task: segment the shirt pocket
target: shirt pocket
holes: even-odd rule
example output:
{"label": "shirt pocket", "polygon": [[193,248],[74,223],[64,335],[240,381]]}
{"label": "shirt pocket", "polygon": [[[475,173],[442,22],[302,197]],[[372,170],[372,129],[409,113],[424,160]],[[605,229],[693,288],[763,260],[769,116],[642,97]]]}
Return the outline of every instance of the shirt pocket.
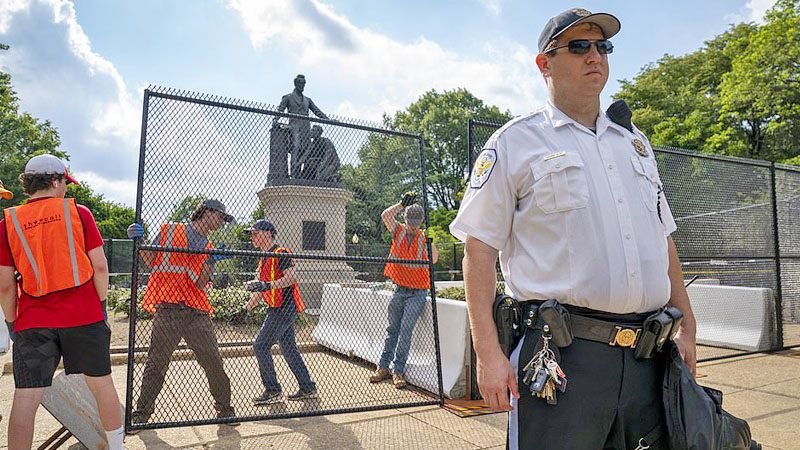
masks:
{"label": "shirt pocket", "polygon": [[586,207],[589,199],[588,185],[583,162],[578,155],[568,154],[548,160],[543,159],[531,164],[531,168],[534,178],[533,193],[537,206],[546,213],[556,213]]}
{"label": "shirt pocket", "polygon": [[642,199],[648,210],[653,211],[657,210],[659,184],[659,177],[657,167],[654,161],[636,156],[631,156],[631,162],[636,175],[637,180],[641,193]]}

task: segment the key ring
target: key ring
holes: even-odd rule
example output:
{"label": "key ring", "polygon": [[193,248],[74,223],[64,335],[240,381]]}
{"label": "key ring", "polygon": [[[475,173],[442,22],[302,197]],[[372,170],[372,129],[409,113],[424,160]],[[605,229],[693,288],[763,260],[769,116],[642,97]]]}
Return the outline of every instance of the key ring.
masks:
{"label": "key ring", "polygon": [[647,442],[644,438],[640,438],[638,445],[634,450],[646,450],[650,448],[650,447]]}

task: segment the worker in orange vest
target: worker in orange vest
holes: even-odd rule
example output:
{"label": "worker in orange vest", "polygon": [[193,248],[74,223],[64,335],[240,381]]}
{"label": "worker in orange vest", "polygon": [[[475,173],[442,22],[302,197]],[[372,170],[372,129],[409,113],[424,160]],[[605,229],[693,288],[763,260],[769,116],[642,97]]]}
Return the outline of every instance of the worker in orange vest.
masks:
{"label": "worker in orange vest", "polygon": [[[385,267],[384,274],[393,281],[396,286],[394,294],[389,304],[387,333],[381,357],[376,370],[369,378],[369,382],[376,383],[391,377],[394,385],[398,390],[408,386],[404,374],[414,328],[426,304],[426,298],[430,288],[429,264],[414,264],[389,262]],[[416,203],[417,193],[407,192],[399,203],[393,205],[384,210],[381,216],[384,224],[393,237],[389,257],[393,259],[428,261],[427,239],[420,227],[424,218],[424,209]],[[435,264],[438,260],[438,252],[435,246],[431,245],[432,256],[431,261]],[[404,212],[404,224],[399,223],[396,218],[400,211]],[[391,362],[392,372],[388,371]]]}
{"label": "worker in orange vest", "polygon": [[[131,421],[135,424],[146,424],[154,412],[155,402],[162,388],[172,354],[182,338],[193,352],[206,375],[218,418],[223,419],[236,417],[230,401],[231,395],[230,381],[224,369],[211,316],[214,310],[209,301],[206,288],[209,279],[213,272],[215,262],[232,257],[224,254],[194,253],[190,251],[209,251],[214,249],[207,236],[233,220],[222,202],[212,199],[201,201],[192,213],[188,222],[162,224],[154,244],[163,247],[176,247],[189,250],[189,252],[163,251],[141,251],[142,261],[151,268],[151,272],[143,297],[142,308],[153,315],[151,339],[141,385],[141,390]],[[144,229],[141,224],[135,223],[128,226],[128,236],[135,240],[144,236]]]}
{"label": "worker in orange vest", "polygon": [[262,302],[267,304],[269,309],[254,343],[254,352],[259,364],[259,368],[264,391],[261,395],[253,399],[255,405],[265,405],[281,401],[283,396],[281,386],[277,379],[271,352],[271,347],[277,342],[287,363],[298,381],[299,389],[296,393],[291,394],[286,397],[293,401],[317,398],[316,387],[298,350],[295,338],[295,316],[305,309],[297,283],[294,263],[289,255],[291,251],[276,244],[275,240],[277,231],[274,225],[268,220],[260,219],[248,230],[252,243],[262,251],[287,255],[278,257],[261,257],[259,262],[257,279],[246,282],[243,288],[254,293],[245,307],[249,312]]}
{"label": "worker in orange vest", "polygon": [[52,155],[45,154],[30,158],[20,178],[25,191],[30,197],[24,205],[5,209],[0,224],[0,302],[14,339],[13,356],[15,391],[8,432],[9,449],[31,449],[36,414],[46,388],[52,384],[53,376],[62,357],[66,374],[82,373],[86,382],[96,401],[102,425],[105,430],[109,449],[121,450],[124,436],[120,413],[120,403],[112,380],[109,348],[111,331],[106,321],[105,306],[108,284],[108,265],[103,250],[103,241],[90,210],[65,196],[68,184],[76,182],[70,175],[64,162]]}

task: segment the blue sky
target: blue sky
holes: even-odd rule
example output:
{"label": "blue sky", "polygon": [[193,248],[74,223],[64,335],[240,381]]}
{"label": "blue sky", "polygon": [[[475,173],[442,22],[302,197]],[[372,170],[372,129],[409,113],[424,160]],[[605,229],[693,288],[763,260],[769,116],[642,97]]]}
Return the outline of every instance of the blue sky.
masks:
{"label": "blue sky", "polygon": [[71,166],[77,176],[111,199],[133,206],[135,197],[142,91],[149,83],[277,104],[283,94],[291,91],[294,74],[304,73],[309,81],[305,92],[328,114],[378,121],[382,114],[401,110],[429,89],[443,90],[464,87],[483,100],[518,115],[533,110],[546,100],[546,91],[533,61],[539,32],[549,17],[574,6],[615,14],[623,24],[611,60],[611,79],[603,95],[604,106],[618,89],[617,79],[631,78],[645,65],[666,54],[680,55],[693,51],[737,21],[759,21],[775,0],[633,0],[568,2],[531,0],[391,1],[361,0],[207,0],[158,1],[54,0],[1,0],[0,5],[0,41],[12,45],[9,52],[0,52],[0,69],[11,74],[23,109],[42,119],[49,119],[60,131],[63,148],[72,155]]}

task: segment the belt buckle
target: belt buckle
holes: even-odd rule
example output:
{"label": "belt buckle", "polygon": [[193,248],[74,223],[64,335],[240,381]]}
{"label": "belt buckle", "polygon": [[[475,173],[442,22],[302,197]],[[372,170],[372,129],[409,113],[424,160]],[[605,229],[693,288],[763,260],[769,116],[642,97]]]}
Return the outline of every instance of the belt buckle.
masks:
{"label": "belt buckle", "polygon": [[638,338],[641,332],[641,329],[631,328],[619,326],[615,326],[615,331],[614,335],[609,343],[610,346],[617,346],[625,348],[635,348],[638,341]]}

